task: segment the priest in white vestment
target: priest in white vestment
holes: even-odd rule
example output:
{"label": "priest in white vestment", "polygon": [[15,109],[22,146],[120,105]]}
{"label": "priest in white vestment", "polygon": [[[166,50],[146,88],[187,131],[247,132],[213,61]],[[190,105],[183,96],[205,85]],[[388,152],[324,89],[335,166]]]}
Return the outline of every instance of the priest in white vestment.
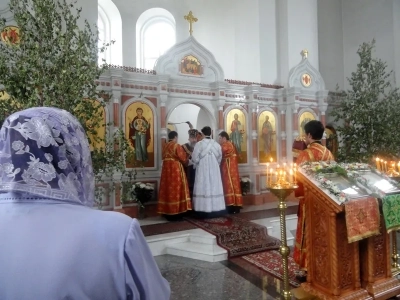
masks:
{"label": "priest in white vestment", "polygon": [[193,191],[193,208],[197,215],[203,217],[217,217],[226,214],[226,209],[220,170],[220,164],[222,156],[221,146],[211,138],[211,128],[207,126],[201,130],[205,138],[196,144],[192,154],[191,162],[196,171],[195,181]]}

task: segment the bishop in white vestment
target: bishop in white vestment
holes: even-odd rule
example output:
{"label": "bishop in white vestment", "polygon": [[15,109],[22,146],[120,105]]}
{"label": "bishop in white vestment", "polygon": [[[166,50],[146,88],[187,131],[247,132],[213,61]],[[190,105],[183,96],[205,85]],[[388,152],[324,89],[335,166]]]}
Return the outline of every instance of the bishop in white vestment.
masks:
{"label": "bishop in white vestment", "polygon": [[192,156],[191,162],[196,170],[195,182],[193,190],[193,209],[206,217],[216,217],[226,213],[226,209],[220,170],[220,164],[222,156],[221,146],[211,138],[211,128],[207,126],[202,129],[205,138],[196,144]]}

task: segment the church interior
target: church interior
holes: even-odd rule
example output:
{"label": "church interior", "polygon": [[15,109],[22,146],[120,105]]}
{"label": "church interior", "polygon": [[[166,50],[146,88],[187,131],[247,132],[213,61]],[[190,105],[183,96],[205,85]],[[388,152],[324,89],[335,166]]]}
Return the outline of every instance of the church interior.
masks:
{"label": "church interior", "polygon": [[[346,229],[342,203],[328,199],[333,196],[318,189],[318,181],[307,177],[311,171],[297,169],[299,181],[303,180],[314,209],[307,212],[307,217],[322,219],[312,225],[323,229],[317,234],[334,237],[323,241],[316,235],[313,254],[319,265],[310,267],[307,282],[297,276],[298,267],[293,258],[298,219],[299,201],[292,189],[284,199],[270,190],[271,169],[292,166],[299,154],[293,145],[305,136],[304,125],[312,120],[321,121],[326,127],[322,142],[335,156],[338,144],[332,140],[337,124],[331,114],[337,102],[336,90],[349,88],[347,79],[356,68],[358,46],[376,39],[376,55],[386,61],[393,74],[393,83],[400,88],[400,70],[400,0],[346,0],[220,0],[216,1],[170,0],[86,0],[77,2],[82,8],[82,18],[99,27],[99,44],[112,40],[116,42],[99,56],[99,61],[104,59],[111,67],[98,78],[98,86],[112,95],[112,100],[104,109],[104,121],[124,130],[127,140],[131,138],[130,128],[139,115],[146,124],[146,146],[136,150],[132,161],[126,161],[126,168],[139,170],[132,185],[139,183],[153,187],[153,192],[142,210],[135,199],[123,199],[117,190],[104,196],[100,201],[102,210],[121,212],[139,220],[143,233],[162,274],[171,285],[171,299],[181,300],[190,299],[290,299],[281,292],[291,290],[291,297],[298,299],[390,299],[400,295],[400,284],[393,270],[393,255],[398,256],[396,230],[377,238],[370,238],[344,245],[335,236]],[[189,129],[201,130],[205,126],[210,126],[215,140],[222,130],[229,134],[238,154],[238,163],[244,207],[233,219],[241,230],[241,245],[229,243],[231,236],[220,232],[212,222],[168,221],[156,212],[162,166],[162,150],[170,131],[177,131],[180,145],[187,143]],[[250,239],[246,234],[260,234],[266,230],[271,240],[262,244]],[[291,253],[285,257],[273,241],[280,241],[284,232],[285,246]],[[0,14],[7,15],[7,0],[0,0]],[[338,275],[330,277],[318,268],[323,268]],[[286,277],[282,259],[286,259],[289,272]],[[314,231],[307,229],[307,238],[314,237]],[[377,262],[382,261],[382,274],[378,272]],[[328,249],[338,252],[333,256],[324,252]],[[376,270],[367,278],[367,268]],[[282,228],[282,213],[286,219]]]}

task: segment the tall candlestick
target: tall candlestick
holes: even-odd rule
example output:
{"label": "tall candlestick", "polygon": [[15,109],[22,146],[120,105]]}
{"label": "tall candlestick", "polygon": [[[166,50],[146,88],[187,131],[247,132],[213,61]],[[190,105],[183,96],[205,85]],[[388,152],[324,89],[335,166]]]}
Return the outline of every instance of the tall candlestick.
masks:
{"label": "tall candlestick", "polygon": [[376,158],[376,167],[378,171],[379,169],[379,158]]}
{"label": "tall candlestick", "polygon": [[384,170],[386,174],[387,171],[387,161],[385,161],[384,164]]}

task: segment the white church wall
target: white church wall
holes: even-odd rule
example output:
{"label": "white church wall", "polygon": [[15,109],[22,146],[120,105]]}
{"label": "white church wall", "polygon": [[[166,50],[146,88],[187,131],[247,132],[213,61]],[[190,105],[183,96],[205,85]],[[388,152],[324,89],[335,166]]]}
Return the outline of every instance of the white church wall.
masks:
{"label": "white church wall", "polygon": [[[389,70],[394,69],[395,65],[394,53],[395,45],[394,41],[393,14],[394,7],[393,3],[399,0],[388,0],[384,1],[368,0],[348,0],[342,1],[343,21],[344,66],[344,73],[345,77],[349,77],[352,71],[354,71],[359,60],[357,53],[358,46],[365,42],[369,42],[376,39],[376,49],[375,56],[387,62]],[[345,79],[345,87],[348,87],[348,83]]]}
{"label": "white church wall", "polygon": [[[259,23],[264,16],[259,16],[259,0],[235,1],[234,20],[234,25],[235,47],[231,50],[235,52],[235,73],[234,77],[226,77],[228,78],[253,82],[261,83],[260,46],[260,31],[261,29]],[[274,47],[276,39],[267,38],[271,47]],[[273,83],[271,80],[264,83]],[[223,68],[226,67],[222,63]]]}
{"label": "white church wall", "polygon": [[[201,109],[198,114],[197,125],[193,124],[197,130],[201,131],[202,128],[206,126],[212,126],[212,123],[210,119],[209,115],[205,110]],[[215,132],[214,135],[215,137]]]}
{"label": "white church wall", "polygon": [[394,1],[393,4],[393,25],[394,47],[394,56],[395,62],[394,67],[396,83],[397,87],[400,87],[400,1]]}
{"label": "white church wall", "polygon": [[300,53],[303,49],[307,49],[309,53],[309,59],[311,63],[317,70],[319,69],[318,46],[318,11],[317,0],[305,0],[301,1],[283,0],[279,0],[277,5],[278,25],[278,31],[279,51],[278,55],[279,67],[278,76],[282,85],[286,86],[289,72],[294,67],[301,61],[301,57]]}
{"label": "white church wall", "polygon": [[278,62],[277,25],[277,19],[276,15],[277,7],[275,0],[259,0],[258,18],[259,24],[259,32],[260,54],[260,83],[282,84],[278,77]]}
{"label": "white church wall", "polygon": [[342,10],[342,0],[318,0],[318,38],[319,60],[319,70],[325,81],[326,89],[333,91],[335,90],[337,83],[342,89],[344,86],[343,43]]}

